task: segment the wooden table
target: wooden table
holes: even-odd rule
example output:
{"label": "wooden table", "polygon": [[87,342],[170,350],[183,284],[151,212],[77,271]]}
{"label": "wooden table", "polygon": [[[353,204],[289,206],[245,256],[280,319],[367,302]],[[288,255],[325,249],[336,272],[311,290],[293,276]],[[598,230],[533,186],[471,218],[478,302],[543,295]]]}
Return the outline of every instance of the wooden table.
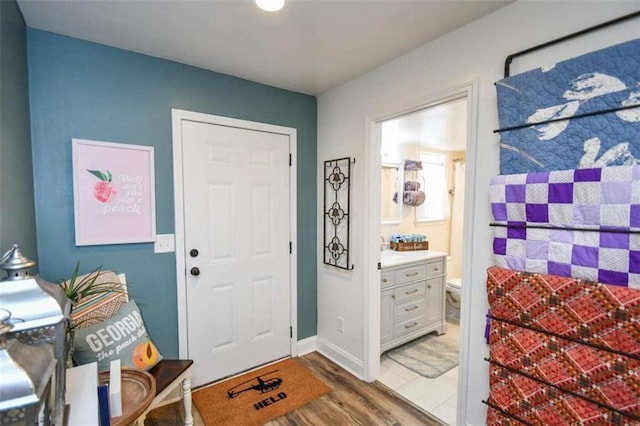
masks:
{"label": "wooden table", "polygon": [[194,422],[192,412],[191,381],[193,362],[192,360],[174,360],[165,358],[152,368],[149,372],[154,378],[156,382],[156,396],[152,402],[145,411],[138,419],[138,423],[143,426],[146,415],[154,409],[175,401],[168,396],[175,395],[174,391],[181,388],[182,395],[181,395],[185,414],[184,421],[184,426],[192,426]]}
{"label": "wooden table", "polygon": [[[117,426],[128,425],[132,423],[146,410],[153,400],[156,394],[156,382],[152,375],[145,371],[126,368],[122,368],[121,373],[122,414],[121,416],[111,418],[111,426]],[[109,372],[103,372],[99,374],[99,383],[109,383]]]}

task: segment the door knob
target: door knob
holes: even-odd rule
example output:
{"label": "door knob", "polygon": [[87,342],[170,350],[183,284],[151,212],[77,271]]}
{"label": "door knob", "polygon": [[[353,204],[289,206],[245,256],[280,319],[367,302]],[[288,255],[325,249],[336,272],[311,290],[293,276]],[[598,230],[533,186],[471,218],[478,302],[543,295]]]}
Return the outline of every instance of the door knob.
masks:
{"label": "door knob", "polygon": [[198,276],[200,273],[200,271],[198,267],[193,267],[192,269],[191,267],[190,274],[193,276]]}
{"label": "door knob", "polygon": [[191,249],[189,253],[191,257],[197,257],[199,253],[197,249]]}

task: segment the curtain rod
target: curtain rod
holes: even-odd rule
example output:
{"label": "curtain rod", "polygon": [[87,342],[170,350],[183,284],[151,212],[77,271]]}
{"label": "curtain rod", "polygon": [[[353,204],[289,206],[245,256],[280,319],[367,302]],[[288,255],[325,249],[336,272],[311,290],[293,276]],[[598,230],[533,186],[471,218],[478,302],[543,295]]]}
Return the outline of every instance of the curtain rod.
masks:
{"label": "curtain rod", "polygon": [[637,104],[629,105],[608,109],[579,114],[575,114],[571,116],[560,117],[538,122],[530,123],[523,124],[494,130],[493,133],[498,133],[508,131],[517,130],[525,128],[547,124],[562,121],[577,119],[599,115],[625,110],[638,108],[640,107],[640,103]]}
{"label": "curtain rod", "polygon": [[524,328],[531,331],[551,336],[579,344],[585,345],[593,348],[599,350],[611,353],[611,354],[624,356],[636,360],[640,360],[640,355],[624,351],[620,351],[597,344],[592,343],[588,341],[577,338],[556,333],[519,322],[495,316],[489,314],[485,317],[496,321],[509,324],[513,326]]}
{"label": "curtain rod", "polygon": [[[532,374],[526,372],[503,364],[490,358],[485,357],[484,360],[490,363],[508,371],[511,373],[520,375],[529,379],[553,388],[563,393],[569,394],[575,397],[588,402],[613,413],[635,420],[640,420],[640,417],[633,413],[624,411],[621,410],[596,400],[587,395],[581,394],[578,392],[547,381],[539,378]],[[559,400],[561,398],[554,398]]]}
{"label": "curtain rod", "polygon": [[504,416],[515,420],[525,425],[526,426],[533,426],[533,424],[526,421],[515,415],[510,413],[487,400],[481,400],[481,402],[495,410],[499,412]]}
{"label": "curtain rod", "polygon": [[632,13],[582,30],[544,43],[521,51],[519,52],[508,55],[505,60],[504,71],[504,78],[510,77],[510,65],[515,57],[521,56],[537,50],[539,50],[547,47],[600,29],[627,20],[640,16],[640,11]]}
{"label": "curtain rod", "polygon": [[500,227],[522,229],[536,229],[551,230],[574,231],[609,233],[630,234],[640,234],[640,229],[619,228],[603,226],[597,227],[583,227],[567,226],[541,225],[537,225],[529,223],[503,223],[493,222],[488,225],[491,227]]}

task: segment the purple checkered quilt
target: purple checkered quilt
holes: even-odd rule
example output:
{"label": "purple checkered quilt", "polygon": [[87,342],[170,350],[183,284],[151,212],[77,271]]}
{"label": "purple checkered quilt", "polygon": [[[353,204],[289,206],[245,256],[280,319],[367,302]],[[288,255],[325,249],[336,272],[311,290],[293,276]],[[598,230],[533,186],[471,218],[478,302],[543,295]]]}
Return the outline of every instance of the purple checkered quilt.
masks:
{"label": "purple checkered quilt", "polygon": [[541,172],[512,175],[503,175],[492,178],[490,186],[490,199],[495,222],[493,248],[496,265],[504,268],[571,277],[640,289],[640,165]]}

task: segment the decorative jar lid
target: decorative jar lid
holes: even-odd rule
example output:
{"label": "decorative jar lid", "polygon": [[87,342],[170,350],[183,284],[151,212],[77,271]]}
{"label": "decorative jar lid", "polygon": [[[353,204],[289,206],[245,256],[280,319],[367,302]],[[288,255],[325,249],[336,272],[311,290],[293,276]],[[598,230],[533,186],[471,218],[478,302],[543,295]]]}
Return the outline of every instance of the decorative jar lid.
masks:
{"label": "decorative jar lid", "polygon": [[0,308],[9,312],[11,317],[10,322],[14,326],[10,334],[21,332],[32,329],[52,326],[61,322],[68,318],[70,310],[70,302],[67,298],[61,286],[46,281],[37,275],[32,277],[29,273],[28,268],[35,265],[34,261],[27,258],[22,254],[18,246],[14,244],[11,249],[4,254],[0,263],[0,267],[8,271],[8,277],[0,281]]}
{"label": "decorative jar lid", "polygon": [[24,256],[19,248],[18,244],[13,244],[12,248],[4,254],[0,263],[0,268],[5,269],[8,273],[7,280],[20,280],[29,276],[28,268],[35,266],[36,262]]}

